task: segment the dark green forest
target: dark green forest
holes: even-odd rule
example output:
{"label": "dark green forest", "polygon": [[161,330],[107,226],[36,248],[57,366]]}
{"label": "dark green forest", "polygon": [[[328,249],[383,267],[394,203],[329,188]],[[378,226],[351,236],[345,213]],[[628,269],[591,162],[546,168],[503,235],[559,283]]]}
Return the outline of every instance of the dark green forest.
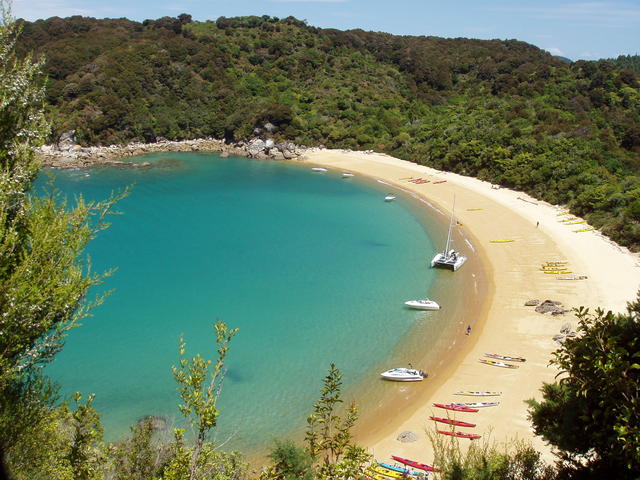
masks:
{"label": "dark green forest", "polygon": [[75,129],[81,145],[104,145],[161,139],[186,139],[211,136],[234,142],[252,136],[255,128],[269,122],[278,127],[271,137],[309,146],[375,150],[437,168],[473,176],[528,193],[555,204],[563,204],[619,243],[640,251],[640,95],[636,56],[607,61],[565,63],[536,47],[517,40],[483,40],[401,36],[357,30],[344,31],[316,28],[294,18],[252,17],[225,18],[195,23],[188,14],[137,23],[126,19],[58,18],[25,23],[19,50],[46,56],[48,110],[54,123],[52,142],[64,131]]}

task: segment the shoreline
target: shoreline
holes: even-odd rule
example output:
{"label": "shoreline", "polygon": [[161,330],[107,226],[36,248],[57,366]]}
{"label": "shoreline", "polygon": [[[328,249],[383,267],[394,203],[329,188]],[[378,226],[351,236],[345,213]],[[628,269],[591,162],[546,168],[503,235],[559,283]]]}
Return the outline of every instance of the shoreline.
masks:
{"label": "shoreline", "polygon": [[138,156],[153,153],[180,152],[219,152],[221,157],[236,156],[258,159],[285,160],[296,160],[305,154],[320,150],[315,147],[305,147],[288,142],[276,143],[269,139],[265,140],[258,138],[229,144],[222,140],[211,138],[206,138],[174,141],[164,140],[152,143],[133,142],[128,144],[120,145],[83,147],[75,143],[71,134],[71,139],[59,145],[44,145],[35,151],[37,158],[47,167],[62,169],[70,169],[93,168],[104,166],[131,168],[148,168],[153,165],[149,162],[138,162],[122,161],[123,158]]}
{"label": "shoreline", "polygon": [[[574,232],[577,228],[560,223],[561,208],[535,199],[523,193],[501,188],[496,190],[488,182],[434,169],[380,154],[319,150],[303,156],[299,161],[332,169],[338,169],[383,181],[423,198],[449,213],[452,196],[456,194],[456,219],[461,222],[463,231],[473,239],[488,277],[494,284],[492,296],[489,292],[486,310],[478,315],[478,322],[472,331],[470,341],[456,347],[450,364],[444,366],[439,378],[427,379],[432,384],[420,392],[414,405],[405,405],[401,398],[394,400],[397,410],[394,416],[357,431],[356,439],[377,459],[387,462],[392,454],[431,464],[434,459],[433,448],[427,434],[435,434],[434,422],[427,420],[430,415],[446,416],[445,411],[432,407],[432,403],[487,401],[500,401],[500,406],[482,409],[477,413],[455,413],[455,418],[476,423],[478,427],[468,430],[482,435],[484,440],[502,445],[516,438],[528,441],[549,461],[553,460],[550,448],[541,438],[534,436],[527,417],[526,398],[541,399],[540,390],[543,382],[554,382],[557,370],[547,365],[557,345],[552,338],[566,322],[574,329],[578,323],[572,312],[555,317],[538,313],[523,304],[530,299],[561,301],[565,309],[581,306],[624,312],[627,302],[633,300],[640,285],[640,258],[595,231]],[[486,351],[524,357],[528,360],[517,369],[502,369],[478,363]],[[546,275],[538,269],[543,262],[567,260],[574,275],[586,275],[587,280],[559,281],[556,275]],[[454,396],[458,390],[487,390],[504,392],[499,397]],[[417,442],[403,443],[396,439],[404,431],[415,432],[419,438]],[[407,177],[428,179],[431,183],[417,184],[407,182]],[[470,254],[467,244],[456,249]],[[513,242],[491,243],[491,240],[513,240]],[[463,267],[455,275],[466,275]],[[461,440],[460,444],[464,449],[468,440]]]}
{"label": "shoreline", "polygon": [[[384,408],[384,422],[372,417],[356,425],[355,439],[379,460],[388,461],[391,455],[398,455],[426,463],[434,463],[433,450],[427,432],[435,433],[433,422],[427,420],[430,415],[447,416],[446,411],[433,408],[432,403],[487,401],[501,401],[500,407],[481,409],[479,413],[455,413],[455,418],[478,423],[472,431],[495,443],[505,444],[516,438],[527,440],[549,461],[553,460],[549,447],[539,438],[534,436],[527,418],[525,400],[540,397],[541,382],[553,382],[557,371],[547,365],[557,345],[552,338],[567,321],[574,330],[577,322],[572,312],[556,317],[539,314],[523,303],[529,299],[558,300],[568,309],[579,306],[624,312],[627,302],[635,299],[640,283],[640,257],[619,246],[596,231],[574,232],[578,228],[559,223],[560,208],[535,199],[523,193],[501,188],[495,189],[488,182],[430,168],[378,153],[299,147],[295,154],[286,159],[311,166],[319,166],[353,173],[398,189],[399,195],[410,195],[431,205],[448,219],[452,198],[456,194],[456,219],[462,224],[460,233],[470,237],[477,251],[471,252],[468,245],[456,244],[456,248],[469,256],[477,256],[491,285],[480,311],[470,313],[478,317],[468,341],[454,340],[455,347],[435,375],[420,384],[405,386],[414,390],[409,402],[406,395],[395,395]],[[122,162],[118,158],[149,153],[179,151],[228,152],[222,156],[242,156],[252,158],[276,158],[266,154],[264,142],[257,154],[249,154],[246,148],[237,149],[233,146],[223,150],[211,146],[224,143],[213,139],[195,141],[160,142],[141,152],[138,144],[122,147],[93,147],[85,152],[87,157],[74,165],[47,165],[56,168],[87,168],[105,165],[148,167],[144,163]],[[516,370],[496,368],[478,363],[484,352],[526,357],[527,361]],[[539,271],[541,262],[567,260],[574,275],[586,275],[586,280],[558,281],[555,275],[546,275]],[[504,392],[501,397],[465,397],[452,395],[457,390],[496,390]],[[396,437],[405,430],[417,433],[419,441],[402,444]],[[429,179],[431,183],[415,184],[407,181],[408,177]],[[97,149],[113,151],[111,156],[90,156]],[[466,275],[468,264],[454,274]],[[505,239],[514,241],[509,243],[489,243]],[[468,441],[462,439],[460,445],[464,448]],[[124,148],[129,153],[120,156]]]}

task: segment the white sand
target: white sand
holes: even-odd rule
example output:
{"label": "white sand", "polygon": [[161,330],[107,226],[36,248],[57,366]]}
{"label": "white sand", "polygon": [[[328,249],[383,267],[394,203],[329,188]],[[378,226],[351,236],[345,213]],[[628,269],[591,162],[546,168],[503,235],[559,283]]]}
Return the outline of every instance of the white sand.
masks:
{"label": "white sand", "polygon": [[[398,197],[416,192],[449,213],[454,193],[456,197],[456,217],[462,225],[463,233],[475,248],[475,253],[466,245],[457,245],[457,249],[468,255],[481,255],[493,283],[487,316],[472,332],[468,342],[457,347],[460,352],[454,365],[429,373],[429,388],[413,411],[399,410],[396,416],[380,420],[378,428],[358,440],[380,460],[388,461],[393,454],[428,463],[433,463],[433,449],[425,432],[436,431],[429,415],[454,418],[478,424],[476,428],[458,428],[462,431],[478,433],[498,443],[509,442],[515,438],[528,440],[549,458],[549,449],[540,438],[533,436],[524,400],[534,397],[540,399],[539,390],[543,382],[553,382],[557,371],[548,364],[557,345],[551,338],[569,321],[574,329],[578,322],[572,313],[555,317],[536,313],[532,307],[524,307],[524,301],[531,299],[549,299],[561,301],[568,308],[583,306],[623,311],[640,287],[640,258],[610,241],[595,231],[577,233],[572,230],[587,228],[587,224],[565,225],[559,221],[561,208],[534,199],[523,193],[504,189],[493,189],[489,183],[452,173],[442,172],[380,154],[326,150],[307,153],[302,162],[380,179],[405,190],[397,192]],[[500,400],[500,406],[481,409],[479,413],[450,412],[433,407],[432,402],[489,401]],[[527,361],[517,369],[507,369],[484,365],[477,361],[487,352],[526,357]],[[573,275],[587,275],[587,280],[563,281],[539,271],[543,262],[567,260]],[[501,397],[467,397],[451,395],[458,390],[487,390],[504,392]],[[420,438],[415,443],[402,443],[395,439],[405,430],[416,432]],[[427,179],[432,182],[420,185],[406,181],[407,176]],[[500,239],[514,239],[513,243],[490,243]],[[455,275],[465,275],[464,265]],[[439,429],[446,430],[448,425],[438,424]],[[469,440],[460,439],[462,445],[468,444]],[[434,184],[439,179],[447,183]]]}

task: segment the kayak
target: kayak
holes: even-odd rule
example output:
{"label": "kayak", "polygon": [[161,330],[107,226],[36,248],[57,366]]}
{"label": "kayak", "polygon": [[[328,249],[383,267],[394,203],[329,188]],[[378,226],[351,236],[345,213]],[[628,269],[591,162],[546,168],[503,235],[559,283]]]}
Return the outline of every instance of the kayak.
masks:
{"label": "kayak", "polygon": [[493,353],[485,353],[484,355],[487,357],[494,358],[499,360],[503,360],[521,362],[525,362],[526,360],[525,358],[519,357],[515,357],[506,355],[502,355]]}
{"label": "kayak", "polygon": [[399,462],[412,467],[427,471],[439,472],[440,470],[434,467],[424,464],[408,459],[396,456],[392,456],[393,459]]}
{"label": "kayak", "polygon": [[374,465],[368,468],[370,469],[366,473],[374,475],[382,475],[382,476],[400,480],[404,477],[403,473],[393,470],[391,470],[379,465]]}
{"label": "kayak", "polygon": [[460,392],[455,392],[454,395],[459,395],[478,396],[500,396],[502,392],[480,391],[458,391]]}
{"label": "kayak", "polygon": [[434,403],[433,405],[439,408],[441,408],[449,410],[465,412],[478,412],[478,410],[474,408],[471,408],[465,405],[461,404],[454,404],[456,403],[446,404]]}
{"label": "kayak", "polygon": [[509,368],[513,369],[515,368],[519,368],[517,365],[509,364],[503,362],[493,361],[494,360],[479,359],[479,362],[489,365],[505,368]]}
{"label": "kayak", "polygon": [[452,405],[454,405],[463,406],[469,408],[474,408],[472,409],[478,408],[495,406],[499,406],[499,402],[468,402],[466,403],[456,403]]}
{"label": "kayak", "polygon": [[439,417],[430,416],[429,418],[432,420],[439,422],[457,426],[468,427],[474,427],[477,425],[472,423],[462,421]]}
{"label": "kayak", "polygon": [[415,476],[423,475],[422,473],[415,470],[412,470],[404,466],[401,467],[387,463],[381,462],[378,461],[377,464],[389,470],[392,470],[399,473],[404,474]]}
{"label": "kayak", "polygon": [[436,433],[453,436],[460,438],[466,438],[472,440],[481,438],[481,436],[476,434],[467,433],[452,431],[435,430],[438,432]]}

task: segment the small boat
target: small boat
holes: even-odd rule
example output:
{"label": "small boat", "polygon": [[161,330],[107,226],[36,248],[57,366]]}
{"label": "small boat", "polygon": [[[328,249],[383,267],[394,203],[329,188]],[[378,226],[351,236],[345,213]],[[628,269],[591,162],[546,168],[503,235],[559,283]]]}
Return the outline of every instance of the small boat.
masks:
{"label": "small boat", "polygon": [[587,228],[574,230],[572,231],[577,233],[582,232],[592,231],[595,229],[592,227]]}
{"label": "small boat", "polygon": [[585,275],[581,275],[577,276],[559,277],[556,279],[561,280],[583,280],[587,279],[587,276]]}
{"label": "small boat", "polygon": [[458,391],[460,392],[455,392],[454,395],[459,395],[478,396],[500,396],[502,392],[480,391]]}
{"label": "small boat", "polygon": [[513,239],[500,239],[496,240],[490,240],[490,243],[510,243],[516,241]]}
{"label": "small boat", "polygon": [[404,474],[415,476],[423,475],[422,473],[415,470],[412,470],[404,466],[398,466],[387,463],[377,461],[377,464],[389,470],[391,470]]}
{"label": "small boat", "polygon": [[327,172],[328,170],[326,168],[320,167],[314,167],[310,170],[317,172]]}
{"label": "small boat", "polygon": [[478,409],[474,408],[471,408],[465,405],[461,404],[452,403],[450,404],[446,404],[434,403],[433,405],[439,408],[456,411],[465,412],[469,412],[471,413],[478,412]]}
{"label": "small boat", "polygon": [[447,182],[447,180],[438,180],[440,181],[435,181],[432,183],[437,184],[441,184]]}
{"label": "small boat", "polygon": [[440,470],[434,467],[411,460],[396,456],[392,456],[392,458],[397,461],[404,464],[421,470],[428,471],[439,472]]}
{"label": "small boat", "polygon": [[427,377],[428,375],[421,370],[410,368],[398,367],[386,371],[380,374],[383,379],[395,381],[403,381],[407,382],[412,381],[421,381]]}
{"label": "small boat", "polygon": [[343,172],[342,174],[342,178],[349,178],[354,176],[354,174],[353,173]]}
{"label": "small boat", "polygon": [[417,300],[412,300],[404,302],[406,306],[414,309],[427,310],[438,310],[441,308],[437,302],[427,299],[419,299]]}
{"label": "small boat", "polygon": [[455,271],[467,261],[467,257],[460,254],[453,249],[450,249],[451,241],[451,235],[453,224],[455,208],[455,196],[452,210],[445,249],[434,256],[431,262],[431,267],[437,267],[449,269]]}
{"label": "small boat", "polygon": [[487,407],[498,406],[500,402],[467,402],[465,403],[455,403],[454,405],[464,406],[468,408],[482,408]]}
{"label": "small boat", "polygon": [[500,360],[512,361],[521,362],[525,362],[526,360],[525,358],[519,357],[515,357],[506,355],[502,355],[493,353],[485,353],[484,356]]}
{"label": "small boat", "polygon": [[395,200],[396,198],[397,197],[392,194],[387,194],[384,198],[385,201],[388,202]]}
{"label": "small boat", "polygon": [[436,430],[438,434],[439,433],[442,434],[456,437],[461,438],[466,438],[472,440],[481,438],[481,436],[477,434],[459,432],[455,431],[450,431]]}
{"label": "small boat", "polygon": [[497,367],[508,368],[512,369],[519,368],[517,365],[509,364],[502,362],[492,360],[480,359],[479,358],[479,362],[489,365],[495,366]]}
{"label": "small boat", "polygon": [[543,273],[548,274],[567,274],[572,273],[571,271],[564,269],[562,270],[543,270]]}
{"label": "small boat", "polygon": [[477,425],[472,423],[446,418],[431,416],[429,418],[434,421],[456,426],[467,427],[474,427]]}

